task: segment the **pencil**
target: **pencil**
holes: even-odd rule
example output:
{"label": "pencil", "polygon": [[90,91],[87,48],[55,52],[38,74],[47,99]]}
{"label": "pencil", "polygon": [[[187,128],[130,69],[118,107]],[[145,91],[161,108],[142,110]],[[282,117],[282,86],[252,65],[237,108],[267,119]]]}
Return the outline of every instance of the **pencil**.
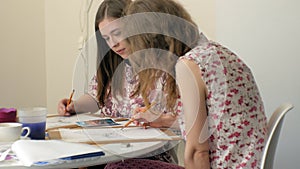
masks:
{"label": "pencil", "polygon": [[[139,112],[142,112],[143,113],[150,109],[155,103],[154,101],[151,105],[147,106],[145,106],[147,107]],[[131,118],[122,128],[122,129],[129,126],[129,124],[130,124],[135,121],[134,120],[134,119]]]}
{"label": "pencil", "polygon": [[66,106],[67,106],[71,103],[73,95],[74,95],[75,90],[73,88],[73,90],[68,101]]}

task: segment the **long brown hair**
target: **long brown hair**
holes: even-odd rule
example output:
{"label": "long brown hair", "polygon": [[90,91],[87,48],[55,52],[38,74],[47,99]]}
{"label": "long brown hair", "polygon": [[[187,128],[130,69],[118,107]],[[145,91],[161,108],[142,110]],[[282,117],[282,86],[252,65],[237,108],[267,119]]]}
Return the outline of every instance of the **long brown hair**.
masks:
{"label": "long brown hair", "polygon": [[102,36],[99,30],[98,26],[101,21],[108,17],[115,18],[119,18],[124,15],[124,11],[127,5],[130,4],[131,0],[104,0],[101,4],[97,12],[95,20],[95,29],[98,49],[97,66],[97,81],[98,85],[97,90],[97,98],[101,106],[103,106],[106,100],[110,94],[110,84],[113,75],[118,66],[123,60],[120,56],[110,49],[108,45]]}
{"label": "long brown hair", "polygon": [[[178,58],[186,53],[196,46],[199,39],[199,33],[196,24],[192,21],[191,17],[185,9],[179,4],[171,0],[134,0],[128,7],[125,14],[128,16],[136,14],[144,14],[146,18],[140,19],[128,19],[127,27],[128,31],[133,30],[139,32],[144,32],[134,35],[134,34],[128,38],[133,54],[129,58],[131,64],[135,72],[138,73],[139,83],[134,94],[136,95],[140,94],[143,98],[146,105],[148,105],[149,101],[147,97],[149,93],[162,75],[166,78],[163,84],[163,91],[166,96],[167,102],[167,109],[172,112],[179,94],[175,79],[175,65]],[[145,32],[143,29],[149,30],[149,33]],[[143,68],[143,66],[148,66],[148,69]],[[154,29],[149,29],[148,27],[152,27]],[[146,52],[138,52],[143,50]],[[175,18],[175,20],[169,18]],[[152,32],[154,31],[160,31],[158,32]]]}

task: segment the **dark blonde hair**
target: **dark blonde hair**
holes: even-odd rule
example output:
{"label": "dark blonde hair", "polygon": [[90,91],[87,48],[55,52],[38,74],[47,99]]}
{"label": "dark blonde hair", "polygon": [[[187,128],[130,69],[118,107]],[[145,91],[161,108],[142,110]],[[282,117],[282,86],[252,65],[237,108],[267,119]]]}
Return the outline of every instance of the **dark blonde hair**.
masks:
{"label": "dark blonde hair", "polygon": [[[165,81],[163,83],[163,91],[166,95],[168,111],[173,111],[177,99],[179,94],[175,79],[175,65],[178,57],[182,56],[196,46],[199,40],[199,34],[197,26],[192,20],[188,12],[178,3],[172,0],[134,0],[128,7],[126,11],[127,16],[138,14],[144,14],[146,19],[128,19],[127,28],[136,31],[144,33],[133,35],[128,38],[133,54],[129,58],[131,64],[136,73],[138,73],[139,83],[135,91],[134,95],[140,94],[143,98],[146,105],[149,105],[148,95],[155,85],[161,76],[165,76]],[[149,29],[144,26],[155,28],[151,30],[161,31],[159,32],[143,32],[143,29]],[[160,66],[158,68],[154,68],[162,62],[166,64]],[[149,69],[145,69],[142,67],[148,64]],[[146,50],[147,48],[147,52],[141,53],[137,51]],[[177,17],[178,19],[173,20],[172,18]],[[157,20],[152,18],[160,18]],[[169,51],[167,52],[160,52],[162,51]],[[151,15],[151,17],[146,17]],[[185,21],[180,21],[180,19]]]}
{"label": "dark blonde hair", "polygon": [[123,60],[121,56],[120,56],[110,49],[107,43],[103,38],[100,32],[98,27],[99,23],[103,21],[106,18],[119,18],[124,16],[124,11],[127,5],[130,4],[131,0],[104,0],[101,4],[97,12],[95,20],[95,27],[97,43],[98,49],[97,66],[97,84],[98,82],[97,91],[97,98],[99,102],[103,107],[106,99],[109,97],[111,89],[110,83],[111,83],[113,75],[119,65]]}

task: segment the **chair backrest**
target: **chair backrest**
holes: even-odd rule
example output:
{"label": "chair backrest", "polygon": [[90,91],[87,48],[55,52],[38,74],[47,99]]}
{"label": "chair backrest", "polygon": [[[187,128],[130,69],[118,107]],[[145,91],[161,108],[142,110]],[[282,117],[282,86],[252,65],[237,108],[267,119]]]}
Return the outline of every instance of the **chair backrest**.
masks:
{"label": "chair backrest", "polygon": [[277,108],[271,116],[268,122],[268,135],[265,147],[263,153],[261,163],[261,169],[273,169],[273,163],[275,155],[277,145],[279,138],[280,133],[284,118],[287,112],[293,108],[294,107],[292,104],[288,103],[284,103]]}

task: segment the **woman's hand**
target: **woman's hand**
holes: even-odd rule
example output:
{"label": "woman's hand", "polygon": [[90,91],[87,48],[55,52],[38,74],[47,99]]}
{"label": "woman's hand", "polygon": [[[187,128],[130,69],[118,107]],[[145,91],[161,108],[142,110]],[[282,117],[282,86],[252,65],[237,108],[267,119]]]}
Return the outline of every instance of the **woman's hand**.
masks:
{"label": "woman's hand", "polygon": [[66,99],[63,99],[59,101],[57,111],[59,115],[66,116],[71,116],[69,115],[75,114],[74,103],[72,100],[71,103],[68,105],[67,106],[69,99],[65,98]]}
{"label": "woman's hand", "polygon": [[135,120],[134,123],[139,126],[144,126],[144,127],[148,126],[156,128],[163,128],[161,127],[170,128],[178,128],[179,126],[177,120],[177,116],[175,116],[170,113],[168,113],[158,112],[153,109],[148,109],[145,107],[140,107],[142,108],[137,108],[135,111],[135,113],[132,118]]}
{"label": "woman's hand", "polygon": [[163,126],[161,119],[161,117],[162,113],[158,112],[155,112],[149,109],[147,108],[149,107],[141,107],[136,109],[132,118],[135,120],[134,123],[139,126],[145,126],[143,127],[149,126],[158,128]]}

